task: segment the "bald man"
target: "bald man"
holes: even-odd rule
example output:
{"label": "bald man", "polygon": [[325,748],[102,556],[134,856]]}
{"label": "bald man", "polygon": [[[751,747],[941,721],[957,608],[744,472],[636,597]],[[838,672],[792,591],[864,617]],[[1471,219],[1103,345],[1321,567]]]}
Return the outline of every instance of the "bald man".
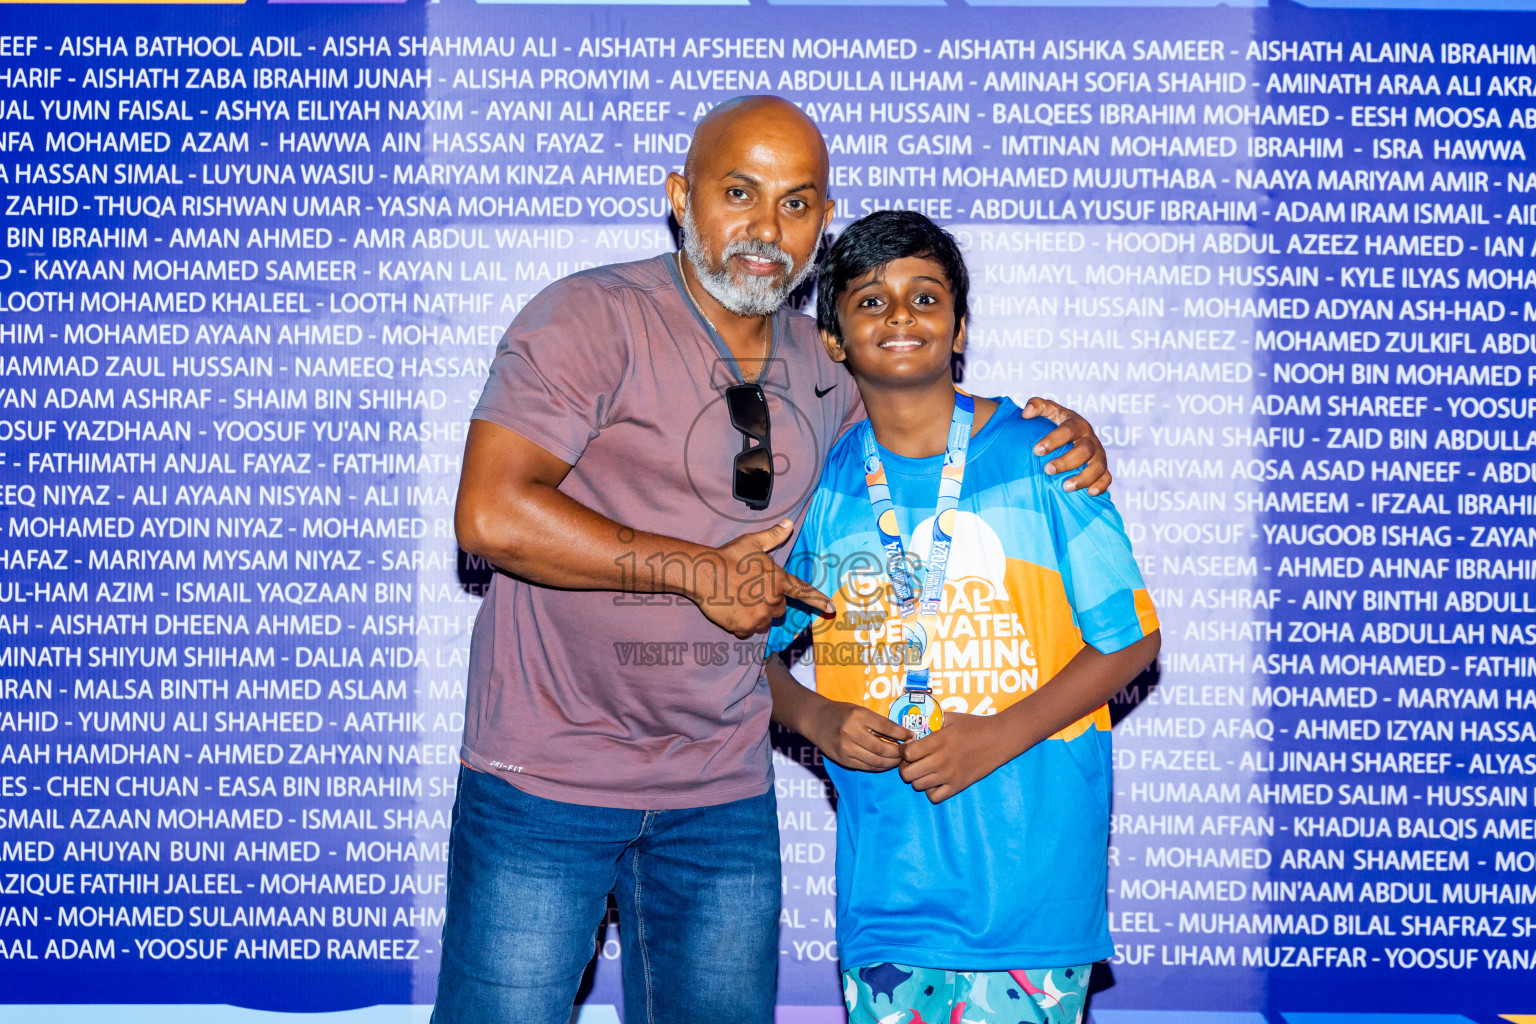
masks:
{"label": "bald man", "polygon": [[[724,103],[698,124],[682,175],[670,174],[665,187],[684,236],[683,252],[586,271],[553,284],[525,307],[501,341],[468,434],[455,521],[460,546],[499,567],[474,626],[460,776],[448,865],[448,904],[435,1024],[566,1024],[611,893],[616,894],[622,941],[625,1018],[629,1022],[771,1022],[776,978],[780,869],[760,636],[791,598],[828,609],[827,597],[777,564],[834,439],[863,415],[851,380],[823,354],[812,320],[782,306],[806,276],[835,206],[827,194],[828,152],[818,129],[796,106],[775,97],[748,97]],[[1095,492],[1108,485],[1101,449],[1081,418],[1038,402],[1061,426],[1045,443],[1080,442],[1059,461]]]}

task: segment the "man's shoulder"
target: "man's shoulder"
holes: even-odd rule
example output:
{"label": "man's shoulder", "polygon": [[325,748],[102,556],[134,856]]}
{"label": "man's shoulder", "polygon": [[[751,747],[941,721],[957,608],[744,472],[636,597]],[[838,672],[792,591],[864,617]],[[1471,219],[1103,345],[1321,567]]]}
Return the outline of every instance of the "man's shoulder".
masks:
{"label": "man's shoulder", "polygon": [[781,308],[788,317],[793,327],[798,330],[816,330],[815,318],[796,307],[786,302]]}
{"label": "man's shoulder", "polygon": [[518,313],[509,334],[554,323],[615,323],[624,317],[625,292],[654,292],[669,284],[664,257],[653,257],[645,260],[586,268],[552,282],[539,291]]}
{"label": "man's shoulder", "polygon": [[589,293],[595,291],[649,290],[670,285],[665,261],[667,257],[659,255],[635,261],[602,265],[581,270],[555,281],[546,289],[546,293],[563,292]]}

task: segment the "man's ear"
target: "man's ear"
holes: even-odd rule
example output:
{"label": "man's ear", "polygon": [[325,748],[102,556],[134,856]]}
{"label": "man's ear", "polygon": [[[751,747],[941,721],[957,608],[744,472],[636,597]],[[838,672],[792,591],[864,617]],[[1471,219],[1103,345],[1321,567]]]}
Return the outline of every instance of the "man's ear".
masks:
{"label": "man's ear", "polygon": [[957,325],[952,345],[952,352],[956,354],[961,354],[964,352],[966,343],[966,330],[968,322],[967,318],[962,317]]}
{"label": "man's ear", "polygon": [[842,339],[823,329],[820,334],[825,349],[829,357],[835,362],[843,362],[847,359]]}
{"label": "man's ear", "polygon": [[670,172],[667,177],[665,184],[665,190],[672,208],[673,214],[679,226],[683,224],[686,214],[688,194],[688,183],[683,176],[675,172]]}

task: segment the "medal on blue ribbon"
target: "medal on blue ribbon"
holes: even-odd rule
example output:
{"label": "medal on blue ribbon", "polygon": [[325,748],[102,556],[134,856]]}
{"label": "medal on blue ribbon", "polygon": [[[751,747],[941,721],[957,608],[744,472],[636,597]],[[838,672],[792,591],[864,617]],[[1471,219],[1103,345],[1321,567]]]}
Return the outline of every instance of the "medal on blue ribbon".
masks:
{"label": "medal on blue ribbon", "polygon": [[946,446],[933,525],[932,544],[920,595],[915,593],[891,495],[872,427],[867,421],[861,426],[866,484],[886,562],[887,573],[903,624],[902,691],[893,701],[888,712],[890,719],[911,731],[917,740],[942,727],[942,711],[931,690],[930,676],[934,631],[940,609],[974,413],[974,399],[958,388]]}

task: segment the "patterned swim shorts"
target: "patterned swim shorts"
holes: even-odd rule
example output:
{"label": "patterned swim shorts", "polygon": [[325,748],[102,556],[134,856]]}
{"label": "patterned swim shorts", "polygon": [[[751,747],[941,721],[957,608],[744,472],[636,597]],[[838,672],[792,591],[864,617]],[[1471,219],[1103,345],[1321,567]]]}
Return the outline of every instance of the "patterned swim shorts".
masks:
{"label": "patterned swim shorts", "polygon": [[844,993],[850,1024],[1081,1024],[1092,966],[1005,971],[954,971],[880,963],[843,971]]}

